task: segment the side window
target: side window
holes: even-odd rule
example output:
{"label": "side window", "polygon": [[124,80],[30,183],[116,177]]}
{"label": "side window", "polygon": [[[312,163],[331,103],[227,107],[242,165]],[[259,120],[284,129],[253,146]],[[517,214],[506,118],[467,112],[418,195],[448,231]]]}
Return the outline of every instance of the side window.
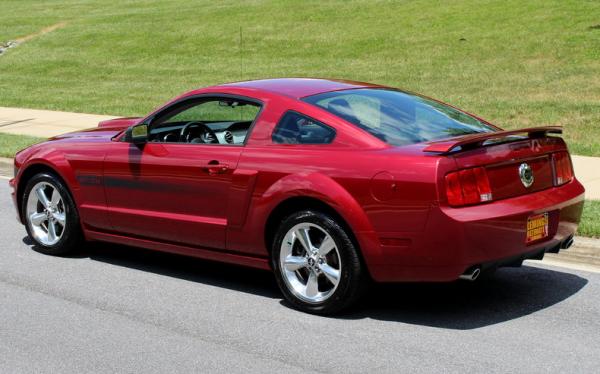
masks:
{"label": "side window", "polygon": [[251,125],[260,111],[260,105],[252,102],[232,98],[217,97],[206,99],[194,100],[178,104],[159,118],[152,125],[150,136],[151,141],[156,142],[239,145],[243,145],[249,132]]}
{"label": "side window", "polygon": [[289,111],[281,118],[272,135],[272,139],[274,143],[283,144],[327,144],[332,142],[335,137],[335,130],[328,126],[301,114],[295,112]]}
{"label": "side window", "polygon": [[167,123],[188,121],[217,122],[252,122],[258,113],[260,107],[251,104],[233,100],[215,100],[211,101],[206,101],[182,111],[168,119]]}

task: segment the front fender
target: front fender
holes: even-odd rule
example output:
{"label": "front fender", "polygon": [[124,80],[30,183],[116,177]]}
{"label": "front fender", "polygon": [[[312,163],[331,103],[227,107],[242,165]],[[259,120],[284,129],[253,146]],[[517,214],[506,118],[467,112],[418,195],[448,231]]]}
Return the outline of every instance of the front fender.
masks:
{"label": "front fender", "polygon": [[15,160],[15,164],[18,168],[18,172],[14,179],[15,195],[15,203],[19,220],[23,223],[20,200],[28,180],[35,174],[40,171],[47,170],[51,170],[67,183],[67,185],[76,202],[78,200],[79,190],[74,173],[70,167],[68,162],[60,152],[50,152],[40,149],[33,149],[30,151],[21,153],[16,156]]}
{"label": "front fender", "polygon": [[66,182],[76,202],[79,189],[79,185],[74,171],[69,162],[63,153],[58,151],[45,149],[40,149],[38,150],[34,150],[24,158],[18,159],[19,171],[16,177],[16,179],[19,190],[25,187],[21,182],[22,176],[29,176],[32,167],[42,166],[53,170],[62,180]]}
{"label": "front fender", "polygon": [[[46,146],[35,146],[17,155],[16,164],[20,167],[15,180],[18,190],[18,199],[22,194],[27,180],[35,173],[45,170],[50,170],[63,180],[73,199],[78,210],[82,226],[90,225],[96,227],[106,227],[104,188],[101,182],[102,172],[102,164],[104,156],[104,150],[100,148],[95,148],[91,145],[86,148],[86,153],[78,152],[79,147],[71,146],[66,153],[65,147],[55,147],[43,142]],[[84,189],[81,181],[87,181]]]}

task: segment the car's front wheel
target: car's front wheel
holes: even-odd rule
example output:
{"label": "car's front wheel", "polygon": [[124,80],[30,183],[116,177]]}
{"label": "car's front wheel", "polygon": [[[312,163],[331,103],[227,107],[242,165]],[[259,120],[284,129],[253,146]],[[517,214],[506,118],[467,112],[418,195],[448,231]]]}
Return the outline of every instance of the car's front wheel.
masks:
{"label": "car's front wheel", "polygon": [[316,211],[306,210],[289,215],[281,224],[273,242],[272,255],[272,263],[278,284],[285,297],[294,307],[311,313],[328,314],[337,312],[349,306],[359,298],[365,286],[366,281],[361,261],[355,246],[343,227],[332,216]]}
{"label": "car's front wheel", "polygon": [[28,181],[24,191],[21,204],[27,231],[29,235],[37,245],[37,250],[45,254],[58,255],[65,255],[75,250],[82,237],[78,213],[71,195],[61,180],[51,173],[41,173],[34,176]]}

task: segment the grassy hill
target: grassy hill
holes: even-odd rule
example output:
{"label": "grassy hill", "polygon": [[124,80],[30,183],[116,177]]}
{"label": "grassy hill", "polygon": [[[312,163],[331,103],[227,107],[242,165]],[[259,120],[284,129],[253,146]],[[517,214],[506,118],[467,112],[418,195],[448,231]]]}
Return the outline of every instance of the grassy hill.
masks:
{"label": "grassy hill", "polygon": [[[566,126],[566,137],[574,153],[600,156],[600,2],[596,1],[424,1],[262,1],[226,2],[177,0],[97,1],[60,0],[49,2],[21,0],[3,0],[0,15],[0,41],[22,40],[21,44],[0,56],[0,106],[14,106],[122,115],[140,115],[185,90],[206,85],[243,79],[288,76],[334,77],[382,83],[423,93],[449,102],[483,117],[505,128],[551,124]],[[240,26],[243,32],[243,50],[240,54]]]}

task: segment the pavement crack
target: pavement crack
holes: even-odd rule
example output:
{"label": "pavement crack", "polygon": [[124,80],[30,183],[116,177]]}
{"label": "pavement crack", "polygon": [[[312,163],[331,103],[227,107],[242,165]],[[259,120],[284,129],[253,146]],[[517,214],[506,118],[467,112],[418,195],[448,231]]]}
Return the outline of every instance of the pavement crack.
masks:
{"label": "pavement crack", "polygon": [[33,120],[35,119],[33,118],[29,118],[27,119],[12,121],[10,121],[6,123],[2,123],[1,122],[0,127],[4,127],[17,124],[19,123],[26,122]]}

